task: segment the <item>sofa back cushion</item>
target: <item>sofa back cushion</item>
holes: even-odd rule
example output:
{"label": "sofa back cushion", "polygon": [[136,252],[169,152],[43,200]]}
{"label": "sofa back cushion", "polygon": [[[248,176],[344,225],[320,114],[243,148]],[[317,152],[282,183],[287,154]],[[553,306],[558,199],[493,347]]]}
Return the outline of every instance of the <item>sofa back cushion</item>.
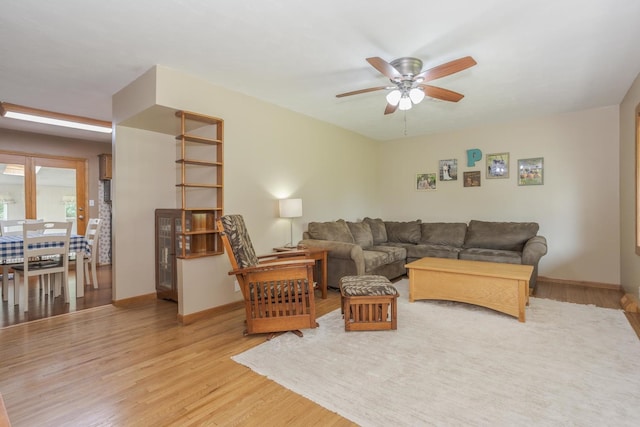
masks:
{"label": "sofa back cushion", "polygon": [[531,222],[487,222],[471,220],[468,226],[464,244],[464,248],[482,248],[504,250],[522,251],[526,241],[535,236],[539,229],[539,224]]}
{"label": "sofa back cushion", "polygon": [[347,224],[356,244],[360,246],[364,249],[372,248],[373,244],[373,237],[371,229],[368,223],[364,222],[347,222]]}
{"label": "sofa back cushion", "polygon": [[362,220],[369,225],[372,233],[374,245],[377,245],[381,243],[387,242],[387,234],[384,221],[380,218],[374,219],[367,217]]}
{"label": "sofa back cushion", "polygon": [[465,241],[465,237],[467,230],[467,223],[421,223],[421,235],[420,244],[430,244],[451,246],[459,248],[462,248]]}
{"label": "sofa back cushion", "polygon": [[397,243],[418,243],[421,237],[420,220],[415,221],[401,222],[386,221],[384,222],[387,234],[387,241]]}
{"label": "sofa back cushion", "polygon": [[310,222],[308,226],[308,232],[311,238],[312,239],[336,241],[348,243],[356,243],[349,229],[349,228],[344,220],[336,220],[338,221],[326,222]]}

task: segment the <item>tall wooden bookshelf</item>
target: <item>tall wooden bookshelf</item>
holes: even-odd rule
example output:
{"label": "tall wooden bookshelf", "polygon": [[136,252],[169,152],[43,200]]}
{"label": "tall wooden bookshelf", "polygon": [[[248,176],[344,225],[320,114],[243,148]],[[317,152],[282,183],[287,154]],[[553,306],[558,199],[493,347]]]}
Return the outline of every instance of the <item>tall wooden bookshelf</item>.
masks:
{"label": "tall wooden bookshelf", "polygon": [[176,230],[177,236],[176,254],[178,258],[195,258],[223,254],[223,248],[220,234],[215,227],[216,220],[223,215],[223,149],[224,121],[219,118],[186,111],[177,111],[176,115],[180,121],[180,134],[176,136],[177,144],[177,186],[181,203],[181,227]]}

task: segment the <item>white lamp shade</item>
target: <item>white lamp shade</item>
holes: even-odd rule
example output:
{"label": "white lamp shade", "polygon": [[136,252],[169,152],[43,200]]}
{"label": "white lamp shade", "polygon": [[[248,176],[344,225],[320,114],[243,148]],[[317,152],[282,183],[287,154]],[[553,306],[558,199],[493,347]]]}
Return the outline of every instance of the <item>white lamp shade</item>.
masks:
{"label": "white lamp shade", "polygon": [[294,218],[302,216],[302,199],[296,198],[298,199],[283,199],[279,200],[279,214],[281,218]]}
{"label": "white lamp shade", "polygon": [[418,88],[414,88],[410,90],[409,95],[409,96],[411,100],[414,104],[419,104],[424,98],[425,96],[424,91]]}
{"label": "white lamp shade", "polygon": [[389,104],[395,106],[397,106],[400,100],[401,96],[402,95],[400,91],[396,89],[397,90],[393,90],[387,94],[386,99]]}
{"label": "white lamp shade", "polygon": [[410,98],[405,96],[400,99],[398,108],[401,110],[408,110],[412,108],[412,104]]}

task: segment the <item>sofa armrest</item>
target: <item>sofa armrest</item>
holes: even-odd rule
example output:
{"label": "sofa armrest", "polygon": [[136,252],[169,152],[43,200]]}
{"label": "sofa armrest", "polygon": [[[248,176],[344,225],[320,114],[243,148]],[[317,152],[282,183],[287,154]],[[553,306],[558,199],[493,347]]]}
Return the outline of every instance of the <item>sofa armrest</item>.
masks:
{"label": "sofa armrest", "polygon": [[357,274],[364,274],[365,270],[364,256],[362,247],[356,244],[343,242],[315,239],[304,239],[299,242],[299,245],[310,247],[322,248],[323,249],[328,250],[328,258],[351,260],[355,263]]}
{"label": "sofa armrest", "polygon": [[547,253],[547,242],[545,237],[541,236],[534,236],[527,241],[524,246],[522,254],[522,264],[537,266],[538,263],[541,257]]}

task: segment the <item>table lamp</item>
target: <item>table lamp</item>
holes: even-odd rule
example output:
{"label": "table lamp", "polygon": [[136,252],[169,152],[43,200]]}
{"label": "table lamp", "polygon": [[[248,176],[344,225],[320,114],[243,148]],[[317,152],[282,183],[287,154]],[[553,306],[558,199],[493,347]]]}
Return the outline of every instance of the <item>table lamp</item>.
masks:
{"label": "table lamp", "polygon": [[292,234],[293,236],[293,218],[302,217],[302,199],[298,198],[293,199],[283,199],[279,200],[279,216],[282,218],[289,218],[290,222],[290,241],[285,247],[294,248]]}

